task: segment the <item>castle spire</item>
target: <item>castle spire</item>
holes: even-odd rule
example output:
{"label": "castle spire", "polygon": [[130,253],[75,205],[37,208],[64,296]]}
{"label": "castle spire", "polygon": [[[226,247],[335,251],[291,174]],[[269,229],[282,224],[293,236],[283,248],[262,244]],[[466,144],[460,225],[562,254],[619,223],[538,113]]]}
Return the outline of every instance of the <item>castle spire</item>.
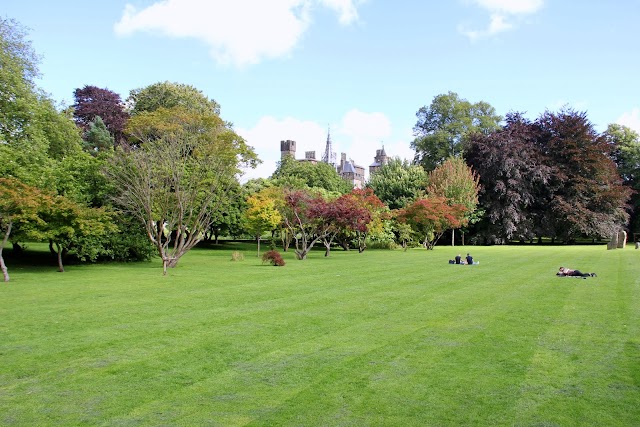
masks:
{"label": "castle spire", "polygon": [[333,151],[332,143],[330,133],[330,125],[328,125],[328,131],[325,152],[323,153],[322,160],[324,162],[330,164],[335,167],[336,165],[336,155]]}

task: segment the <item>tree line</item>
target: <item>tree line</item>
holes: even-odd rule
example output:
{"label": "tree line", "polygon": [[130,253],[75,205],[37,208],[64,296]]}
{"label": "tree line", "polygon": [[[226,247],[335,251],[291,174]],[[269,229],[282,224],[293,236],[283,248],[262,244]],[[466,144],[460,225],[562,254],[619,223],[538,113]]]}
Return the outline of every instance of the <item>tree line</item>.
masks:
{"label": "tree line", "polygon": [[584,113],[568,110],[544,114],[532,122],[513,112],[503,121],[487,102],[473,104],[451,93],[436,96],[430,106],[420,107],[412,146],[416,151],[414,162],[393,159],[372,176],[365,189],[352,189],[328,163],[311,164],[284,157],[271,177],[240,183],[242,172],[260,162],[253,150],[221,116],[220,105],[192,86],[164,81],[130,91],[126,101],[109,89],[88,85],[74,90],[74,105],[61,109],[35,85],[37,59],[20,24],[8,19],[0,19],[0,229],[0,265],[6,282],[10,278],[1,252],[9,242],[17,254],[28,241],[47,241],[60,271],[64,271],[63,261],[142,260],[160,256],[164,273],[201,240],[217,241],[220,236],[256,237],[259,254],[261,237],[268,236],[303,260],[315,245],[324,245],[327,257],[334,246],[363,252],[368,245],[384,246],[420,244],[431,250],[446,230],[456,230],[487,243],[548,237],[570,241],[578,237],[604,237],[637,218],[638,135],[627,128],[612,124],[604,134],[597,134]]}
{"label": "tree line", "polygon": [[585,113],[566,107],[557,112],[544,112],[536,120],[530,121],[522,113],[510,112],[503,121],[485,102],[473,104],[451,92],[435,97],[430,106],[421,108],[417,114],[418,120],[414,130],[416,137],[412,144],[416,151],[415,161],[427,170],[439,164],[448,156],[462,157],[478,176],[480,185],[479,202],[480,215],[472,230],[478,241],[486,243],[505,243],[513,240],[526,241],[545,238],[571,243],[580,238],[607,238],[623,229],[630,231],[637,230],[638,210],[638,169],[640,165],[640,139],[637,133],[623,125],[611,124],[603,134],[597,132]]}

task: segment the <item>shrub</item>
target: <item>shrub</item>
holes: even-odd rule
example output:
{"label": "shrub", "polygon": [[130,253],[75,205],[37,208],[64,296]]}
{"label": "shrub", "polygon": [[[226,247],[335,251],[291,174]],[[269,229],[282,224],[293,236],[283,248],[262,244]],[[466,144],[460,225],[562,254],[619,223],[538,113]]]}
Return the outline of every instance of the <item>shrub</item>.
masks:
{"label": "shrub", "polygon": [[262,259],[263,263],[269,262],[274,266],[284,266],[285,262],[281,255],[278,251],[274,250],[269,250],[262,255]]}
{"label": "shrub", "polygon": [[234,251],[231,256],[233,262],[234,261],[242,261],[244,260],[244,256],[242,252],[236,251]]}
{"label": "shrub", "polygon": [[398,246],[394,241],[384,240],[386,241],[370,240],[367,244],[367,248],[370,249],[379,249],[394,250],[398,248]]}

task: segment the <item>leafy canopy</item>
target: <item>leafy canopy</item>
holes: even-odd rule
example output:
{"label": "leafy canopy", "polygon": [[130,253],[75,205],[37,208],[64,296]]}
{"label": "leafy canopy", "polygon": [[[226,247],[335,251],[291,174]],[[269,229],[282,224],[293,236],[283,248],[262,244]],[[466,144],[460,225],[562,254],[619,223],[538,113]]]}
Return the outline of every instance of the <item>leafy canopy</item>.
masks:
{"label": "leafy canopy", "polygon": [[476,132],[487,134],[499,128],[501,117],[497,115],[494,108],[484,101],[473,103],[459,97],[457,93],[449,92],[435,97],[429,107],[425,106],[421,107],[416,114],[418,120],[413,130],[415,137],[410,146],[416,151],[414,162],[423,166],[425,170],[430,171],[450,157],[462,157],[466,149],[466,138],[471,134]]}

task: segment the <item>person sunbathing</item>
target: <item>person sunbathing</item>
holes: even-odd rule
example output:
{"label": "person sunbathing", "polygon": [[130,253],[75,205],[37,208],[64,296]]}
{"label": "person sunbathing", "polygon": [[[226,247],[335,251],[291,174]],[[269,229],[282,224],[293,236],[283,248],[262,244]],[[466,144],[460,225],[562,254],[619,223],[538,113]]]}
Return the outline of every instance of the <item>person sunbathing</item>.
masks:
{"label": "person sunbathing", "polygon": [[576,277],[584,277],[582,278],[591,277],[597,277],[596,273],[582,273],[581,271],[568,268],[564,267],[560,267],[558,273],[556,273],[557,276],[561,276],[563,277],[567,276]]}

